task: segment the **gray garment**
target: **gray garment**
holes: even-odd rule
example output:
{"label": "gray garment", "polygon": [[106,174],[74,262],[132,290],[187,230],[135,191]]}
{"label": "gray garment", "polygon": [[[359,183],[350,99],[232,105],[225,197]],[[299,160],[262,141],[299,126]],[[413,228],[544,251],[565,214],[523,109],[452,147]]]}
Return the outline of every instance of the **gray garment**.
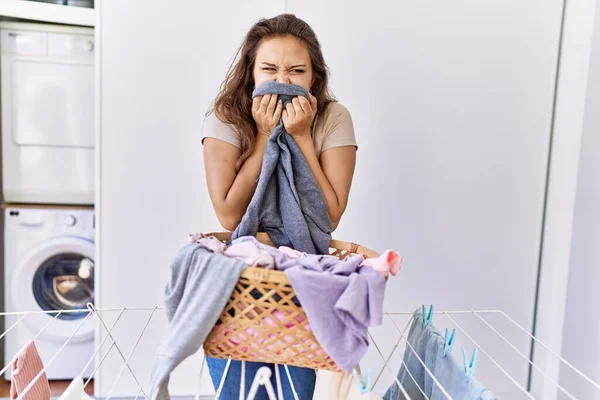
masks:
{"label": "gray garment", "polygon": [[246,266],[243,262],[210,252],[207,248],[198,243],[192,243],[185,246],[178,252],[171,265],[171,274],[165,289],[165,310],[169,324],[168,333],[155,354],[150,377],[150,399],[169,399],[168,386],[170,373],[185,359],[198,350],[216,323],[232,293],[241,273]]}
{"label": "gray garment", "polygon": [[300,258],[292,258],[272,247],[262,244],[253,237],[241,237],[232,243],[251,242],[273,255],[276,268],[285,272],[309,321],[311,330],[324,350],[340,368],[348,372],[356,366],[368,350],[368,328],[382,324],[382,313],[385,288],[385,279],[381,273],[368,266],[361,267],[363,258],[360,254],[341,260],[337,256],[325,255],[306,255]]}
{"label": "gray garment", "polygon": [[[426,359],[426,365],[434,365],[433,374],[447,393],[455,399],[482,400],[494,400],[493,394],[472,376],[467,382],[463,366],[458,364],[455,358],[450,354],[443,358],[441,351],[444,346],[444,339],[440,335],[436,335],[429,341]],[[430,375],[426,375],[425,387],[429,389],[429,400],[445,400],[447,398],[436,383],[432,380]]]}
{"label": "gray garment", "polygon": [[[415,315],[413,318],[411,327],[407,338],[410,345],[406,344],[403,359],[404,363],[401,367],[398,373],[397,378],[404,388],[410,399],[423,399],[424,384],[427,373],[419,359],[425,360],[426,352],[426,348],[433,331],[422,329],[422,319]],[[395,381],[394,381],[384,396],[384,400],[400,400],[405,398],[402,392]]]}
{"label": "gray garment", "polygon": [[[332,226],[328,213],[325,199],[301,151],[280,120],[271,134],[265,151],[260,175],[255,193],[239,225],[233,233],[232,239],[244,236],[255,236],[259,230],[264,230],[276,246],[287,246],[302,252],[313,254],[328,254],[331,237]],[[297,96],[309,97],[307,92],[300,86],[269,81],[254,90],[253,97],[269,94],[278,94],[284,106]]]}
{"label": "gray garment", "polygon": [[[443,358],[444,338],[431,323],[424,328],[422,314],[420,309],[414,313],[408,337],[408,341],[413,349],[407,343],[403,359],[405,364],[401,366],[396,378],[403,387],[410,399],[415,400],[429,399],[434,400],[443,400],[447,398],[432,377],[425,369],[419,358],[423,361],[429,370],[448,394],[454,399],[469,400],[494,400],[493,394],[472,376],[467,381],[463,366],[457,362],[450,352]],[[405,400],[406,398],[395,380],[383,396],[383,400]]]}

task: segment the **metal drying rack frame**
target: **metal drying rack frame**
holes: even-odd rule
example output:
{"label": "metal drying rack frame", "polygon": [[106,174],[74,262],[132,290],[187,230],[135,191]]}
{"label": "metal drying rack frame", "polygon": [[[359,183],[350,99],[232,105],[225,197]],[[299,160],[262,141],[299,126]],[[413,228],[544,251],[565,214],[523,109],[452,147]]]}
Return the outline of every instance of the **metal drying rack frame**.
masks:
{"label": "metal drying rack frame", "polygon": [[[42,378],[46,370],[71,341],[89,318],[96,318],[99,326],[105,334],[82,371],[82,375],[93,363],[103,347],[108,343],[110,347],[99,361],[84,384],[84,389],[96,373],[108,355],[114,350],[122,360],[122,365],[105,399],[111,399],[119,381],[127,369],[139,388],[134,400],[141,397],[148,399],[147,392],[130,364],[131,358],[157,310],[162,310],[164,307],[104,308],[95,308],[92,304],[88,304],[87,309],[75,310],[8,312],[0,313],[2,317],[11,316],[17,318],[0,336],[0,341],[13,329],[26,320],[30,315],[45,314],[49,315],[48,322],[30,340],[37,340],[59,316],[66,313],[87,313],[72,333],[50,359],[44,361],[44,367],[27,387],[20,393],[16,400],[22,400],[37,380]],[[570,399],[577,399],[574,396],[524,354],[483,316],[500,315],[512,325],[583,379],[600,393],[600,385],[543,343],[501,310],[433,311],[432,305],[427,312],[423,306],[423,319],[427,324],[434,315],[445,315],[475,347],[472,358],[468,361],[463,348],[463,356],[465,372],[469,377],[475,367],[477,354],[482,353],[529,399],[536,398],[522,385],[469,334],[456,320],[456,315],[469,315],[479,320],[495,335],[530,364],[532,368],[539,372],[565,396]],[[383,366],[374,381],[373,386],[377,384],[385,370],[389,371],[406,399],[411,399],[390,365],[390,360],[404,341],[406,345],[406,351],[413,351],[418,359],[446,399],[453,399],[428,368],[407,340],[407,331],[410,325],[414,312],[384,312],[384,316],[389,319],[399,336],[387,358],[374,337],[369,333],[372,345],[383,362]],[[130,352],[126,356],[111,333],[119,321],[127,313],[149,312],[150,313]],[[283,400],[279,368],[275,368],[277,387],[277,394],[271,383],[271,369],[264,367],[259,369],[254,378],[248,395],[241,391],[240,400],[253,400],[260,386],[264,385],[270,400]],[[369,368],[365,378],[355,372],[356,383],[361,391],[365,392],[371,389],[371,373]],[[101,314],[105,312],[116,312],[119,314],[109,328]],[[230,358],[226,365],[225,371],[214,398],[219,399],[231,362]],[[455,335],[455,329],[450,336],[446,329],[445,346],[446,351],[451,350]],[[395,319],[398,316],[412,316],[404,329],[400,328]],[[298,400],[288,368],[284,366],[296,400]],[[242,378],[241,387],[244,388],[245,362],[241,362]],[[0,371],[1,376],[12,364],[12,359]],[[199,373],[201,378],[205,363],[204,357]],[[424,399],[428,396],[421,389]],[[410,377],[416,382],[409,370]],[[201,397],[197,393],[196,400]],[[403,358],[401,363],[405,366]]]}

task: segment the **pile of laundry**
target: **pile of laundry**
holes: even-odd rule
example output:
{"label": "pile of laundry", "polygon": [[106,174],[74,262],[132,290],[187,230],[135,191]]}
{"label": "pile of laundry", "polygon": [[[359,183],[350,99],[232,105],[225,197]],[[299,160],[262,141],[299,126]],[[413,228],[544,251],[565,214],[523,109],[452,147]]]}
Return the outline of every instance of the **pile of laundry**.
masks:
{"label": "pile of laundry", "polygon": [[[295,293],[296,299],[306,314],[308,321],[299,321],[306,329],[311,331],[321,347],[340,369],[349,372],[356,366],[368,349],[368,328],[382,324],[382,312],[386,278],[399,272],[402,260],[396,251],[388,250],[376,258],[366,258],[363,254],[352,255],[342,259],[332,255],[317,255],[300,252],[285,246],[275,247],[261,243],[253,236],[243,236],[233,240],[227,245],[214,237],[195,234],[189,236],[189,243],[180,250],[171,266],[171,275],[165,291],[165,307],[169,324],[169,332],[156,353],[151,376],[152,398],[166,398],[169,376],[173,369],[186,358],[195,353],[203,344],[222,313],[244,269],[249,265],[284,271]],[[256,330],[248,329],[229,336],[229,343],[234,347],[246,341],[246,335],[257,336]],[[262,348],[258,340],[253,348],[243,347],[236,349],[242,352],[257,352],[272,350],[267,347]],[[271,316],[263,318],[264,323],[275,323],[274,319],[284,320],[286,316],[279,312],[273,312]],[[236,331],[236,326],[228,326],[229,331]]]}
{"label": "pile of laundry", "polygon": [[[262,243],[252,236],[247,236],[236,239],[228,246],[214,236],[207,236],[201,232],[188,235],[189,242],[201,244],[214,253],[221,254],[240,260],[250,266],[272,269],[285,270],[296,264],[298,259],[302,259],[301,264],[313,270],[320,271],[327,270],[328,266],[337,264],[341,261],[337,256],[327,255],[311,255],[307,253],[298,251],[286,246],[273,247]],[[396,250],[387,250],[376,258],[368,258],[360,253],[349,258],[355,261],[360,261],[359,266],[368,266],[380,272],[386,279],[390,274],[395,275],[400,271],[402,259]]]}
{"label": "pile of laundry", "polygon": [[[276,248],[263,244],[253,237],[242,237],[235,240],[227,247],[215,237],[205,237],[201,234],[190,235],[191,241],[204,245],[216,253],[240,260],[249,265],[285,271],[296,294],[292,299],[297,305],[304,304],[305,312],[315,328],[314,334],[338,363],[352,368],[354,360],[346,360],[347,350],[351,350],[354,356],[357,350],[365,348],[367,327],[381,324],[381,304],[383,300],[384,287],[379,277],[375,277],[372,270],[377,271],[386,279],[389,274],[396,275],[400,268],[401,259],[396,251],[388,250],[379,257],[370,259],[360,254],[348,257],[343,260],[331,255],[311,255],[297,251],[285,246]],[[284,337],[285,343],[277,348],[272,344],[261,346],[275,335],[265,337],[252,328],[246,328],[245,332],[237,332],[236,324],[231,324],[224,329],[223,333],[231,345],[230,349],[247,353],[255,357],[273,351],[280,355],[285,352],[291,356],[306,351],[299,343],[294,344],[294,340],[291,335]],[[344,335],[345,327],[343,323],[338,324],[341,332],[332,331],[331,320],[335,321],[338,314],[342,320],[358,320],[361,325],[358,344],[353,341],[354,335],[349,335],[348,346],[343,347],[343,342],[333,339],[332,334],[337,338]],[[289,316],[278,310],[273,310],[270,316],[263,317],[262,321],[257,321],[256,326],[260,327],[262,323],[276,327],[274,320],[284,321]],[[312,330],[310,324],[297,314],[294,319],[308,331]],[[376,309],[368,309],[369,293],[378,296],[373,303]],[[307,336],[304,341],[312,350],[317,349],[318,345]],[[246,343],[249,337],[255,338],[250,347],[235,348],[241,343]],[[239,310],[246,309],[248,305],[240,302],[236,305]],[[263,294],[254,288],[253,297],[260,298]],[[289,330],[296,325],[289,322],[285,325]],[[369,267],[369,271],[361,272],[360,267]],[[349,278],[354,272],[360,274],[354,279]],[[352,297],[360,300],[355,303],[350,302]],[[223,343],[222,337],[217,337],[218,343]],[[322,308],[328,304],[332,304],[330,308]],[[316,354],[321,354],[323,350],[318,350]]]}

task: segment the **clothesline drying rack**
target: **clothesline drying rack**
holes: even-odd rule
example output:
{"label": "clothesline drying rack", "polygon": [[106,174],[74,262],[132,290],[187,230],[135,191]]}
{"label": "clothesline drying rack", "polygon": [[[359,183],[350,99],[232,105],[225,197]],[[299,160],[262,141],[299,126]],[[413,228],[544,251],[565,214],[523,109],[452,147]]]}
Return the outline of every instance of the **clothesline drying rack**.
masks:
{"label": "clothesline drying rack", "polygon": [[[12,330],[36,314],[48,314],[48,323],[30,339],[35,341],[64,313],[84,313],[82,320],[52,357],[44,360],[44,368],[20,394],[17,400],[21,400],[45,371],[72,340],[88,319],[93,318],[102,332],[103,339],[96,346],[95,351],[83,369],[81,374],[93,365],[93,370],[85,382],[87,386],[109,354],[115,351],[121,361],[121,367],[105,399],[123,396],[116,393],[118,384],[124,374],[129,373],[136,383],[138,389],[135,399],[148,397],[148,388],[144,389],[148,378],[134,371],[131,360],[151,321],[163,307],[111,308],[96,308],[89,303],[86,310],[61,310],[0,313],[1,317],[10,316],[15,320],[0,336],[1,340]],[[465,323],[459,323],[459,318],[468,318],[482,324],[489,333],[503,343],[528,364],[532,370],[541,374],[542,378],[553,385],[562,398],[577,399],[574,395],[557,380],[535,363],[525,354],[507,336],[491,323],[492,316],[503,320],[522,335],[570,370],[581,379],[582,384],[591,385],[600,399],[600,385],[543,343],[501,310],[434,311],[432,306],[427,310],[423,305],[422,312],[425,320],[431,320],[435,314],[438,324],[443,317],[454,327],[451,334],[445,329],[447,351],[451,351],[456,338],[460,336],[468,341],[474,350],[470,359],[466,356],[467,352],[462,349],[465,365],[465,376],[468,377],[486,359],[492,367],[489,371],[506,378],[520,398],[537,399],[520,380],[492,354],[493,349],[482,345],[466,327]],[[363,375],[355,374],[356,384],[365,390],[371,389],[384,378],[400,387],[406,398],[410,398],[396,377],[397,369],[391,366],[394,357],[401,359],[401,349],[415,351],[410,345],[406,346],[408,328],[413,317],[413,311],[383,313],[389,327],[377,334],[369,333],[373,353],[382,365],[377,373],[373,373],[375,369],[362,367]],[[132,314],[147,315],[143,325],[138,333],[133,333],[135,340],[127,353],[112,334],[118,323]],[[253,383],[250,391],[245,399],[253,399],[260,385],[264,385],[271,400],[281,399],[281,377],[277,376],[278,388],[273,388],[270,382],[271,369],[260,369],[253,379]],[[391,333],[397,336],[390,351],[384,349],[386,343],[376,337]],[[106,315],[117,313],[112,323],[108,327]],[[219,398],[227,372],[225,373],[215,398]],[[11,366],[9,361],[0,371],[2,375]],[[444,388],[440,389],[447,399],[453,399]],[[286,366],[287,378],[293,387],[291,376]],[[404,327],[398,321],[403,318],[408,321]],[[198,370],[202,376],[204,367],[204,360]],[[434,383],[440,385],[436,378],[432,376]],[[5,355],[7,360],[15,355]],[[103,348],[104,355],[99,357]]]}

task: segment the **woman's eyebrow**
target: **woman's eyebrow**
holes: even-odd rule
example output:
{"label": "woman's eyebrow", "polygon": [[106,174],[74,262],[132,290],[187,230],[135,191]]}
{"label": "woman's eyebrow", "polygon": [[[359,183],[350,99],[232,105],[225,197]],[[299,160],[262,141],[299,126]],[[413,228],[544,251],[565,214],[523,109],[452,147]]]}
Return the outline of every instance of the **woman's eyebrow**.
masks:
{"label": "woman's eyebrow", "polygon": [[[306,67],[306,64],[297,64],[299,65],[294,65],[289,68],[292,68]],[[276,67],[276,65],[271,63],[266,62],[262,62],[260,63],[268,66],[275,67]]]}

